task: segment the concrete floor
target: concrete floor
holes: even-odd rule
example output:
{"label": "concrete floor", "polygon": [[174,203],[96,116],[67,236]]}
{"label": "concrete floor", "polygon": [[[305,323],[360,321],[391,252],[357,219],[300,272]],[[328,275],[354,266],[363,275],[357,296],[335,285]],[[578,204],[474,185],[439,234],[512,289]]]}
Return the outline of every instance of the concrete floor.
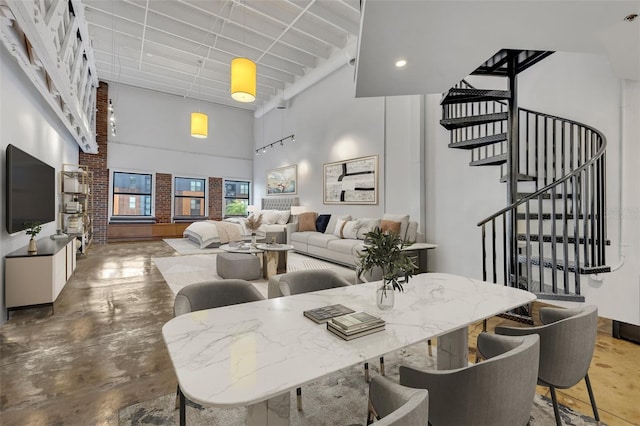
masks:
{"label": "concrete floor", "polygon": [[[92,247],[87,255],[79,257],[77,269],[56,302],[54,315],[48,307],[12,311],[10,319],[0,329],[0,422],[1,426],[22,425],[117,425],[118,410],[132,404],[175,392],[176,379],[161,336],[161,326],[172,317],[173,296],[160,274],[151,261],[152,257],[174,256],[175,252],[162,241],[153,242],[112,244]],[[611,322],[603,319],[590,375],[602,419],[609,425],[640,425],[640,345],[611,338]],[[559,393],[561,402],[592,417],[584,384]],[[470,334],[470,344],[472,351],[479,325]],[[510,323],[502,318],[489,321],[490,329],[499,323]]]}

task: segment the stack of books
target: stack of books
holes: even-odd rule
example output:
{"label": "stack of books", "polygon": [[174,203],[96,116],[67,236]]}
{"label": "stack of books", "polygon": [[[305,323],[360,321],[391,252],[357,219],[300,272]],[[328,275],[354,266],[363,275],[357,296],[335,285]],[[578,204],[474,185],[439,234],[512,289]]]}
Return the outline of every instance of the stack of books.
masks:
{"label": "stack of books", "polygon": [[363,336],[384,330],[385,326],[385,321],[378,317],[363,311],[361,311],[333,318],[327,322],[327,329],[331,332],[345,340],[351,340]]}
{"label": "stack of books", "polygon": [[335,317],[342,316],[349,313],[353,313],[355,311],[340,304],[336,304],[305,311],[303,312],[304,316],[310,319],[319,324],[324,323]]}

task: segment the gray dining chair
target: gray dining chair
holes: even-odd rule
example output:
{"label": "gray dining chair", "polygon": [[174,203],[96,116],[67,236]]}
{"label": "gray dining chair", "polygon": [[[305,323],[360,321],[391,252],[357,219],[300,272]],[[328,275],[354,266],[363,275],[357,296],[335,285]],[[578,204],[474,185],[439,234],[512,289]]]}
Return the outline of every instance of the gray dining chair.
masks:
{"label": "gray dining chair", "polygon": [[320,269],[318,270],[303,270],[286,273],[281,275],[279,281],[279,288],[282,296],[286,296],[334,288],[348,286],[352,284],[335,271],[326,269]]}
{"label": "gray dining chair", "polygon": [[409,387],[427,389],[429,393],[429,421],[432,426],[459,425],[523,426],[528,423],[534,400],[538,370],[540,344],[538,336],[534,335],[516,337],[482,333],[477,338],[477,348],[487,360],[483,362],[458,369],[425,371],[406,366],[400,366],[400,384]]}
{"label": "gray dining chair", "polygon": [[587,306],[582,308],[572,309],[545,307],[541,308],[539,312],[540,320],[543,325],[534,327],[510,327],[502,326],[496,327],[495,332],[502,335],[519,336],[531,334],[537,334],[540,338],[540,361],[538,377],[538,385],[549,387],[552,399],[556,424],[562,426],[555,389],[564,389],[572,387],[584,378],[592,407],[595,420],[600,423],[599,416],[588,373],[594,351],[597,333],[598,314],[596,306]]}
{"label": "gray dining chair", "polygon": [[[238,279],[225,279],[214,281],[197,283],[186,286],[180,290],[177,294],[174,301],[174,316],[178,316],[192,312],[249,302],[264,300],[262,294],[249,282]],[[180,426],[186,425],[186,404],[185,397],[178,384],[176,395],[176,406],[180,411]]]}
{"label": "gray dining chair", "polygon": [[[327,289],[348,286],[352,284],[341,276],[336,272],[325,268],[320,270],[304,270],[285,273],[279,276],[278,284],[279,294],[273,294],[274,297],[288,296]],[[299,386],[296,390],[297,409],[302,410],[302,391]]]}
{"label": "gray dining chair", "polygon": [[403,386],[393,382],[382,376],[376,376],[371,381],[369,387],[369,395],[367,425],[372,424],[373,420],[376,419],[375,425],[380,426],[428,426],[428,421],[429,404],[428,397],[428,391],[424,389],[416,389]]}

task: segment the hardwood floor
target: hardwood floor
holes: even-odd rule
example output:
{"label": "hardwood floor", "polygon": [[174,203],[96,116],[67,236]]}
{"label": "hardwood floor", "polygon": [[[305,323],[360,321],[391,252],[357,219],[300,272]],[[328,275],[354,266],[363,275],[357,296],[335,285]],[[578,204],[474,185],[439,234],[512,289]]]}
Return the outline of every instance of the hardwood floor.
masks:
{"label": "hardwood floor", "polygon": [[[172,317],[173,295],[152,262],[151,257],[174,256],[175,252],[162,241],[139,243],[121,243],[92,247],[87,255],[79,258],[78,268],[56,302],[53,316],[49,307],[12,311],[10,319],[0,329],[0,422],[3,426],[18,425],[117,425],[118,409],[176,391],[176,379],[161,336],[161,326]],[[611,337],[611,321],[602,319],[590,375],[602,421],[609,425],[640,425],[640,345]],[[587,393],[583,383],[571,389],[559,391],[560,402],[592,417]],[[483,325],[477,324],[470,332],[471,357],[475,346],[475,338]],[[488,322],[490,329],[501,323],[512,323],[495,317]]]}

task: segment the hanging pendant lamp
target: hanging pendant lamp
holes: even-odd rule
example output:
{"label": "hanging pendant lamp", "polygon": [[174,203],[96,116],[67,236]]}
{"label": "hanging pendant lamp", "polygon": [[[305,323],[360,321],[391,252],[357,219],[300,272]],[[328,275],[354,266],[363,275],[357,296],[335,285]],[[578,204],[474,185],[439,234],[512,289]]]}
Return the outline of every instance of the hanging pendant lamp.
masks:
{"label": "hanging pendant lamp", "polygon": [[198,112],[192,112],[191,115],[191,136],[197,138],[207,138],[208,134],[208,117],[206,114]]}
{"label": "hanging pendant lamp", "polygon": [[248,58],[239,57],[232,60],[231,65],[231,95],[234,100],[241,102],[254,102],[256,95],[256,64]]}

